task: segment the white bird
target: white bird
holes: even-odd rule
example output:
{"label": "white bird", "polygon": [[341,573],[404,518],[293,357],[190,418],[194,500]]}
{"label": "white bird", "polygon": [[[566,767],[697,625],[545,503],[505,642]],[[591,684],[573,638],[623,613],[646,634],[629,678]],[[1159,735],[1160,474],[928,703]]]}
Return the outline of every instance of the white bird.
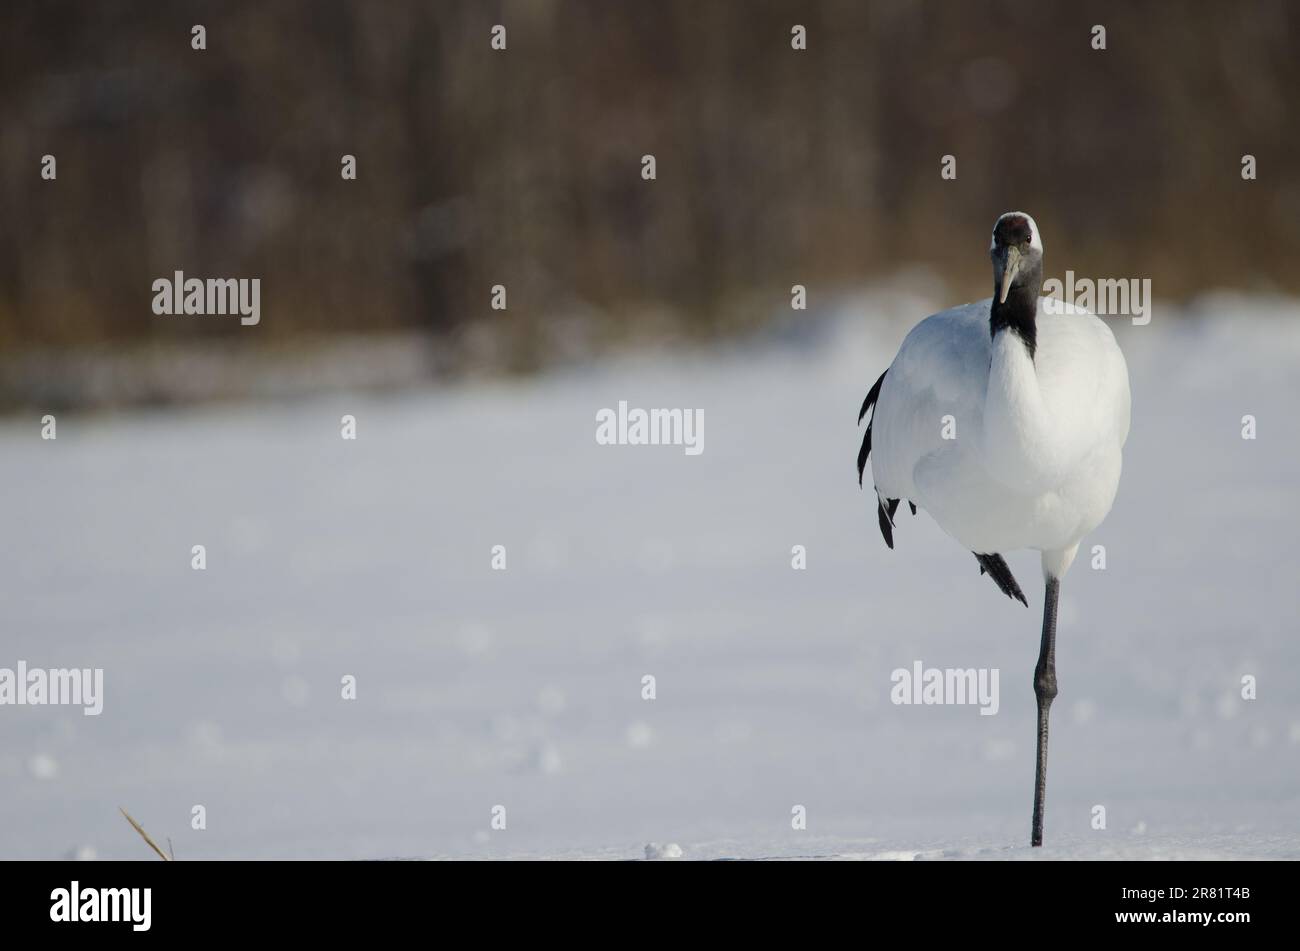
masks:
{"label": "white bird", "polygon": [[1055,668],[1056,616],[1060,582],[1073,561],[1081,539],[1100,524],[1112,506],[1120,478],[1122,449],[1130,428],[1130,393],[1126,363],[1110,329],[1096,316],[1066,303],[1041,299],[1043,246],[1037,223],[1027,214],[1009,211],[995,222],[990,250],[994,273],[994,297],[929,316],[910,331],[893,361],[867,394],[858,421],[874,406],[858,458],[859,483],[870,454],[879,524],[888,547],[893,548],[893,516],[901,499],[926,510],[944,531],[968,549],[1003,592],[1029,606],[1001,554],[1014,549],[1039,549],[1046,584],[1042,636],[1034,683],[1038,709],[1037,755],[1031,845],[1042,844],[1049,710],[1057,691]]}

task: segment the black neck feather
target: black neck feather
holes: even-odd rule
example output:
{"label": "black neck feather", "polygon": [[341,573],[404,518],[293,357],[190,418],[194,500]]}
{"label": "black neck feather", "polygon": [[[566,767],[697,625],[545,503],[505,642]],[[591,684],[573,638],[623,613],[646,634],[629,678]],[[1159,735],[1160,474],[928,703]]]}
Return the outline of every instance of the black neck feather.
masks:
{"label": "black neck feather", "polygon": [[1021,338],[1032,360],[1036,351],[1036,318],[1042,283],[1041,269],[1034,269],[1025,283],[1013,285],[1004,303],[999,301],[1000,288],[995,287],[990,319],[990,330],[993,337],[1003,330],[1013,332]]}

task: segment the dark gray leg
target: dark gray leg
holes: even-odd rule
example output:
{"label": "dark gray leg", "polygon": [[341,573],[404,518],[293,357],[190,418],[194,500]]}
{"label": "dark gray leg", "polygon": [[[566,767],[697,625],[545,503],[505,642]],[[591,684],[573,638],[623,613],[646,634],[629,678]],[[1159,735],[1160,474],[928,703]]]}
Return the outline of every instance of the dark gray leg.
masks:
{"label": "dark gray leg", "polygon": [[1042,636],[1039,656],[1035,671],[1034,686],[1037,699],[1038,722],[1035,789],[1031,846],[1042,846],[1050,707],[1058,693],[1055,666],[1055,643],[1059,579],[1049,578],[1046,584]]}

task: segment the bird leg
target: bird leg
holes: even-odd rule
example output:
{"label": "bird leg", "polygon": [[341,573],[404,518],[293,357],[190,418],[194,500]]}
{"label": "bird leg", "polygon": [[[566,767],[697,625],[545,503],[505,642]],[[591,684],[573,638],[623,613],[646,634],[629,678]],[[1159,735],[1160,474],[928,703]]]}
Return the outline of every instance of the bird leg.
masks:
{"label": "bird leg", "polygon": [[1046,583],[1042,635],[1039,658],[1035,669],[1034,686],[1037,701],[1038,723],[1034,806],[1032,823],[1031,846],[1042,846],[1050,707],[1058,693],[1055,666],[1055,642],[1058,598],[1060,583],[1059,578],[1048,576]]}

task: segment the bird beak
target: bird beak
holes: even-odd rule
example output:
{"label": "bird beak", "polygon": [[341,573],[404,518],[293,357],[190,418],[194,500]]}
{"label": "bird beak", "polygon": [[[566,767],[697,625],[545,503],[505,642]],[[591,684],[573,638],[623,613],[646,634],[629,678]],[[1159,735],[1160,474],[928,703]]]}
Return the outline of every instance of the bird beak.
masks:
{"label": "bird beak", "polygon": [[1001,278],[999,303],[1005,303],[1014,280],[1019,270],[1021,257],[1018,249],[1014,247],[1008,247],[1006,255],[1006,259]]}

